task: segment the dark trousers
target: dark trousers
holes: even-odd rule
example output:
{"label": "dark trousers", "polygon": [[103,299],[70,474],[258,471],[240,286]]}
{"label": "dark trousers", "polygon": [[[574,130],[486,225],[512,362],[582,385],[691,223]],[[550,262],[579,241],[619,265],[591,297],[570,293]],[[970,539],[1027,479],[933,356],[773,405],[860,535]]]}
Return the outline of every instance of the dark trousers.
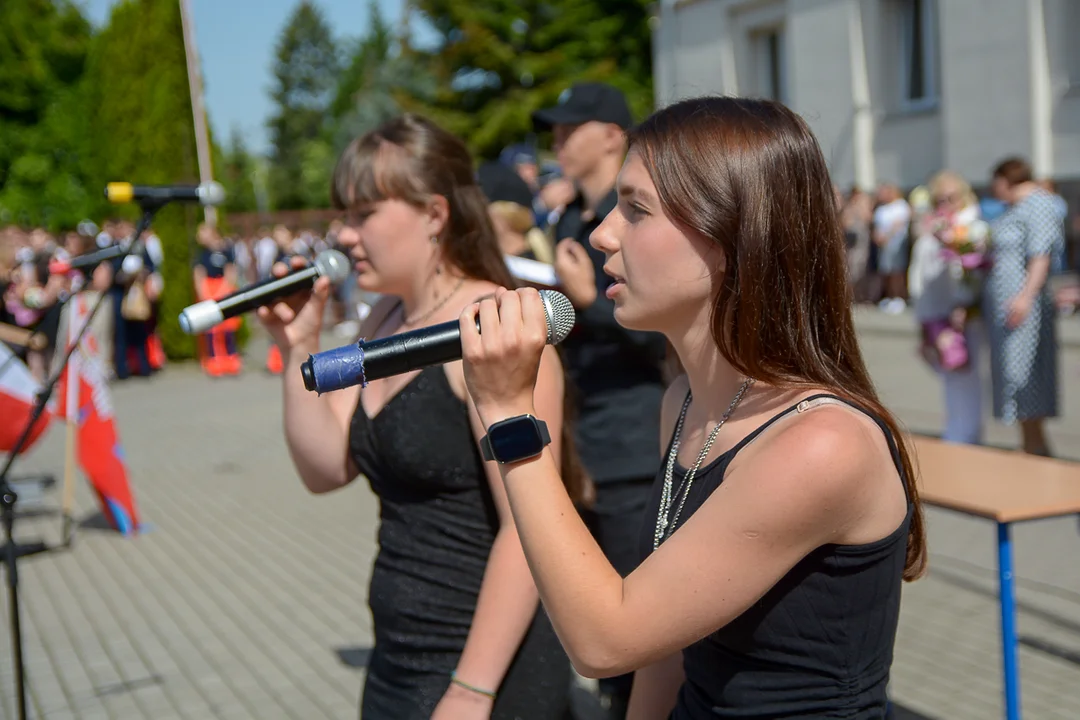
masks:
{"label": "dark trousers", "polygon": [[109,292],[112,297],[114,326],[113,333],[113,362],[116,378],[125,379],[131,375],[128,358],[128,348],[132,348],[138,367],[134,370],[137,374],[145,377],[151,374],[147,350],[148,331],[146,322],[136,322],[127,320],[122,314],[122,304],[125,293],[123,288],[113,287]]}
{"label": "dark trousers", "polygon": [[[640,543],[644,514],[656,477],[649,477],[596,484],[596,505],[582,513],[584,520],[611,564],[624,577],[630,574],[641,561]],[[611,699],[613,709],[622,708],[612,716],[623,717],[632,687],[633,673],[599,680],[600,692]]]}

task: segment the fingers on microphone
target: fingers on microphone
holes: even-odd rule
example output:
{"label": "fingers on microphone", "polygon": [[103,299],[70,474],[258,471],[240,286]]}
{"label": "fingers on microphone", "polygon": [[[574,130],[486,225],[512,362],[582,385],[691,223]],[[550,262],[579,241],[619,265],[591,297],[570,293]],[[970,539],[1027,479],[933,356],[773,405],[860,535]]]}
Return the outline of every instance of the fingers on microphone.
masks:
{"label": "fingers on microphone", "polygon": [[276,303],[273,307],[273,313],[277,320],[284,324],[288,324],[294,320],[296,316],[296,311],[286,303]]}
{"label": "fingers on microphone", "polygon": [[497,292],[497,301],[499,306],[500,330],[506,349],[513,348],[519,344],[520,333],[522,322],[521,306],[518,294],[514,292],[510,292],[500,288],[501,292]]}
{"label": "fingers on microphone", "polygon": [[527,287],[516,291],[520,298],[521,313],[523,329],[522,333],[523,339],[527,345],[534,349],[546,345],[548,333],[547,324],[547,318],[542,300],[538,289]]}
{"label": "fingers on microphone", "polygon": [[500,334],[500,324],[498,302],[493,296],[481,300],[479,304],[479,317],[481,329],[480,338],[486,357],[502,357],[502,346]]}
{"label": "fingers on microphone", "polygon": [[459,327],[464,359],[474,362],[482,357],[482,340],[476,326],[476,319],[479,313],[479,303],[472,303],[464,308],[459,318]]}

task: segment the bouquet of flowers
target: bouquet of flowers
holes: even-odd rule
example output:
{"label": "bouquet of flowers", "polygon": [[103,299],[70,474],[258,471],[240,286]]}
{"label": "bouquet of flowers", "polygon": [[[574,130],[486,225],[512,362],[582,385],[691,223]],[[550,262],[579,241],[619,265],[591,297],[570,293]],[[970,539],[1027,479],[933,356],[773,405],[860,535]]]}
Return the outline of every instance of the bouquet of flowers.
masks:
{"label": "bouquet of flowers", "polygon": [[924,219],[923,232],[936,238],[940,244],[940,253],[954,282],[954,306],[940,317],[922,324],[923,338],[921,349],[925,359],[932,365],[947,371],[962,369],[967,366],[969,359],[964,331],[968,319],[978,313],[979,299],[983,282],[990,265],[990,233],[988,224],[974,216],[971,211],[957,213],[935,212]]}
{"label": "bouquet of flowers", "polygon": [[960,303],[969,309],[973,309],[977,306],[982,284],[991,265],[990,250],[991,241],[989,224],[979,218],[964,218],[962,213],[934,213],[928,217],[926,231],[936,237],[942,245],[941,253],[949,265],[951,274],[957,281],[961,294]]}

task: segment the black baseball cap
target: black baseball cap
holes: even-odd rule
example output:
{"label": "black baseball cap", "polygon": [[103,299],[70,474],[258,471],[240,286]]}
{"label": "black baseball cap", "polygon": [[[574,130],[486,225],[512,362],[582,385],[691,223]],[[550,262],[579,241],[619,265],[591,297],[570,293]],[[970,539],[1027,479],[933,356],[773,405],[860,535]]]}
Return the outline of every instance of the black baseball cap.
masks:
{"label": "black baseball cap", "polygon": [[479,168],[477,174],[480,187],[491,203],[503,201],[512,202],[530,208],[533,202],[533,195],[525,181],[513,170],[500,162],[491,161],[482,164]]}
{"label": "black baseball cap", "polygon": [[604,83],[585,82],[575,84],[563,92],[556,106],[539,110],[533,113],[532,118],[537,130],[545,130],[556,124],[576,125],[591,121],[615,124],[625,130],[630,128],[633,123],[631,114],[624,94],[616,88]]}

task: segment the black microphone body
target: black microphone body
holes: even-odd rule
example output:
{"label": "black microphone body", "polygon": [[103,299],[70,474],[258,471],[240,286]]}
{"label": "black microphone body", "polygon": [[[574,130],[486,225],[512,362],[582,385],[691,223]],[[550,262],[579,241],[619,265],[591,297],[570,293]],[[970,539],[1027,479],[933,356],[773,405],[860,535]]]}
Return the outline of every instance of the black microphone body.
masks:
{"label": "black microphone body", "polygon": [[52,260],[49,265],[49,271],[53,274],[64,274],[73,270],[83,270],[94,267],[103,262],[107,262],[126,255],[130,249],[134,253],[138,253],[141,249],[128,243],[122,243],[80,255],[64,260]]}
{"label": "black microphone body", "polygon": [[[451,321],[367,342],[363,341],[310,356],[301,366],[301,372],[306,389],[320,394],[356,385],[364,386],[371,381],[461,359],[462,350],[459,321]],[[548,328],[548,344],[558,344],[568,335],[575,322],[573,306],[565,296],[554,290],[540,290],[544,302]],[[477,317],[476,326],[480,332],[480,323]]]}
{"label": "black microphone body", "polygon": [[319,254],[312,265],[278,278],[270,278],[245,288],[218,300],[206,300],[184,309],[179,318],[180,327],[186,334],[199,334],[230,318],[235,317],[275,300],[312,287],[318,278],[326,274],[334,285],[339,283],[349,275],[348,261],[343,254],[335,250],[328,250]]}
{"label": "black microphone body", "polygon": [[107,185],[105,191],[106,198],[112,203],[139,202],[160,205],[173,201],[198,203],[204,205],[218,205],[225,201],[224,188],[219,183],[211,182],[196,185],[171,185],[155,186],[137,185],[121,182],[114,182]]}

